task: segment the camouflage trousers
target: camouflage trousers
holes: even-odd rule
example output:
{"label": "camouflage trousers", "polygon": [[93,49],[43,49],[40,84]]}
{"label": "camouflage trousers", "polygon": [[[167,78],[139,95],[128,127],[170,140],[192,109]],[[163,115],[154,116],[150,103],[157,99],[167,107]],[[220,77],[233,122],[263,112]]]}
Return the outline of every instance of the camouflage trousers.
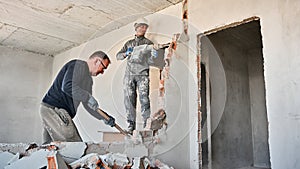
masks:
{"label": "camouflage trousers", "polygon": [[124,89],[124,102],[127,116],[127,120],[129,123],[132,122],[136,123],[136,115],[137,95],[137,91],[138,91],[140,103],[141,105],[141,113],[145,124],[146,120],[150,117],[150,109],[149,88],[149,76],[147,75],[125,75],[123,83]]}

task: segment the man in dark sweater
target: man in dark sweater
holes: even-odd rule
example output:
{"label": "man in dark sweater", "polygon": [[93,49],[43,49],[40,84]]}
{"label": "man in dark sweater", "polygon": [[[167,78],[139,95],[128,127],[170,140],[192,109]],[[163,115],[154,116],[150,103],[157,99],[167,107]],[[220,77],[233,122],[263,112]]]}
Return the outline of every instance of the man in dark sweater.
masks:
{"label": "man in dark sweater", "polygon": [[109,120],[105,120],[97,111],[98,107],[98,103],[92,95],[92,89],[93,81],[92,76],[96,76],[99,74],[103,74],[105,69],[109,66],[110,60],[106,54],[100,50],[91,55],[87,61],[75,60],[70,61],[64,65],[58,74],[49,90],[44,97],[41,104],[40,112],[44,128],[43,139],[44,143],[48,143],[52,141],[67,141],[69,142],[82,141],[77,129],[72,119],[75,117],[79,104],[82,103],[84,107],[91,115],[100,120],[104,120],[104,122],[112,127],[115,125],[115,119],[108,114]]}

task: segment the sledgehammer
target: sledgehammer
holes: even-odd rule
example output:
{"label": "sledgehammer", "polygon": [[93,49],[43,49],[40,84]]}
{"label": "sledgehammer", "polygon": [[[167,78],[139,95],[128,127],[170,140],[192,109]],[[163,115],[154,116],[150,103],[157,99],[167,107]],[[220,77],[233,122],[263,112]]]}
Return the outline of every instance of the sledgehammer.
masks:
{"label": "sledgehammer", "polygon": [[[97,111],[105,120],[109,120],[110,119],[107,115],[107,113],[102,110],[98,108]],[[118,124],[114,124],[116,125],[114,127],[122,133],[123,135],[128,136],[128,133],[123,130]]]}

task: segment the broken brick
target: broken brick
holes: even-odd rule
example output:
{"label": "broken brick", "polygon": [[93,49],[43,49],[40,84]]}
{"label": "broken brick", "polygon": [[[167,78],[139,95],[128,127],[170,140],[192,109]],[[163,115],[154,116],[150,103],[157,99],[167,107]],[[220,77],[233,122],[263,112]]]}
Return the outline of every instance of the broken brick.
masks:
{"label": "broken brick", "polygon": [[64,160],[63,159],[59,154],[60,153],[56,153],[58,152],[53,150],[51,151],[50,152],[47,157],[47,168],[50,169],[68,169],[68,167]]}

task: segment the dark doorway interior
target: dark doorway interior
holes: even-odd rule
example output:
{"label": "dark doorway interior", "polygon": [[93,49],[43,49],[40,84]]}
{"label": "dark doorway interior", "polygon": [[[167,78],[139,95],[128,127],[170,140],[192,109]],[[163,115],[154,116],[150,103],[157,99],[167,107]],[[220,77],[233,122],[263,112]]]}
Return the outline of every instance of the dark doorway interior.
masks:
{"label": "dark doorway interior", "polygon": [[[201,136],[209,138],[202,141],[202,164],[203,168],[223,169],[226,168],[234,169],[243,168],[270,168],[270,159],[268,141],[268,126],[265,96],[265,87],[262,48],[262,40],[259,20],[254,20],[250,22],[244,23],[212,33],[200,37],[200,55],[203,60],[201,67],[201,105],[202,119],[201,125],[204,126],[205,120],[209,119],[212,121],[210,129],[211,136]],[[212,70],[221,68],[209,61],[213,57],[218,57],[225,73],[225,91],[224,107],[222,112],[214,112],[214,106],[221,105],[212,98],[219,98],[220,92],[215,92],[218,85],[213,85],[207,84],[207,78],[209,83],[214,83],[218,82],[220,76]],[[215,119],[216,115],[221,113],[220,119]],[[203,72],[207,71],[209,75],[208,78]],[[210,92],[207,92],[207,86],[210,86]],[[206,106],[210,107],[208,113]],[[207,142],[209,139],[211,147]]]}

